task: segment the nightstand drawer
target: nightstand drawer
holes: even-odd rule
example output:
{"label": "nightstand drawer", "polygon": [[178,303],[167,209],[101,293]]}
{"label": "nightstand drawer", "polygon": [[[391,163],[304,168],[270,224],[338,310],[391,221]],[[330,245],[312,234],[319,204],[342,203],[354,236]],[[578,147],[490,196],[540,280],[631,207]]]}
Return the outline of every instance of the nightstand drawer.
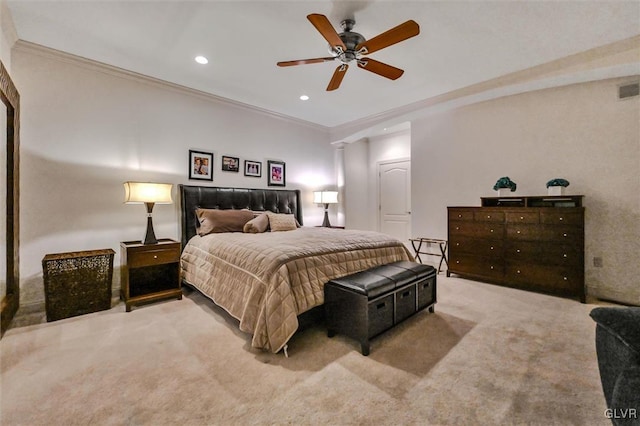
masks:
{"label": "nightstand drawer", "polygon": [[135,268],[153,265],[168,263],[178,262],[180,255],[179,249],[175,248],[159,248],[156,250],[147,250],[139,252],[134,251],[128,252],[128,264],[130,268]]}

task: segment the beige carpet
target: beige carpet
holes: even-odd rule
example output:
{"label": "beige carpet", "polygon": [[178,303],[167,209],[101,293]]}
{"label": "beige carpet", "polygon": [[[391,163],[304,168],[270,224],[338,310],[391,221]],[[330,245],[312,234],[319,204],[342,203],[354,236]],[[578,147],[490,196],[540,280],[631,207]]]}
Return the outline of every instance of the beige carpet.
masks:
{"label": "beige carpet", "polygon": [[140,307],[126,314],[122,302],[110,310],[49,323],[11,328],[0,342],[1,368],[1,425],[173,425],[246,424],[465,424],[608,425],[594,347],[595,326],[588,314],[593,307],[571,300],[439,276],[439,301],[434,315],[423,311],[372,342],[371,355],[363,358],[355,341],[339,335],[329,340],[322,325],[298,333],[289,344],[289,357],[252,350],[249,337],[238,330],[236,322],[197,292],[188,292],[182,301],[173,300]]}

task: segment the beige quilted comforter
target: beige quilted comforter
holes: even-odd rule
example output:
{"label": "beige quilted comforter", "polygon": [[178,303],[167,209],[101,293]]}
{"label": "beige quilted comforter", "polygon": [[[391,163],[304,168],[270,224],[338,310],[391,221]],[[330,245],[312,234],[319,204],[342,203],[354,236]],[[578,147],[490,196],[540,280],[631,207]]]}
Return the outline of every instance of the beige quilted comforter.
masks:
{"label": "beige quilted comforter", "polygon": [[324,283],[332,279],[367,269],[374,266],[402,260],[413,260],[412,256],[401,242],[386,235],[375,232],[306,227],[302,227],[294,231],[272,232],[257,234],[235,233],[210,234],[204,237],[194,236],[184,249],[181,259],[182,278],[200,291],[240,321],[240,329],[253,335],[252,346],[275,352],[280,351],[298,328],[298,315],[324,302]]}

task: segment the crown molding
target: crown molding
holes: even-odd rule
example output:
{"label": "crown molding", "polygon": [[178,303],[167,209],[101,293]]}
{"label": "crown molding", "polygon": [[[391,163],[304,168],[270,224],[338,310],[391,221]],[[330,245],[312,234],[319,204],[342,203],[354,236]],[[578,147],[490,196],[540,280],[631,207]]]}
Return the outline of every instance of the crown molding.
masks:
{"label": "crown molding", "polygon": [[275,119],[303,126],[328,133],[330,128],[322,125],[297,118],[223,97],[185,86],[114,66],[101,62],[79,56],[20,39],[18,39],[13,48],[17,51],[36,55],[50,59],[71,64],[95,71],[145,84],[191,96],[230,107],[237,108],[250,112],[255,113]]}
{"label": "crown molding", "polygon": [[530,68],[514,72],[426,99],[421,100],[346,123],[331,128],[331,142],[342,140],[353,141],[366,136],[368,129],[386,124],[391,125],[401,121],[409,121],[419,116],[425,116],[434,111],[450,107],[457,107],[500,97],[529,91],[597,80],[635,75],[640,71],[640,34],[632,37],[584,51]]}

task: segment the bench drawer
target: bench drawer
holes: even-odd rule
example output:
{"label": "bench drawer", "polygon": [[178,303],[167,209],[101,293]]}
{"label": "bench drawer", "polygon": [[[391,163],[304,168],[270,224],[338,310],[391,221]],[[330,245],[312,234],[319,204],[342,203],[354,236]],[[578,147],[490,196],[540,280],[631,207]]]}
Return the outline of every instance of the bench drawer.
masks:
{"label": "bench drawer", "polygon": [[369,329],[368,336],[370,338],[375,336],[392,327],[394,323],[393,319],[394,309],[394,294],[389,294],[389,295],[369,303],[368,310]]}
{"label": "bench drawer", "polygon": [[396,289],[395,296],[395,307],[396,311],[395,324],[407,318],[416,312],[416,288],[415,284],[413,284],[397,290]]}
{"label": "bench drawer", "polygon": [[430,305],[434,304],[436,301],[436,277],[434,276],[421,281],[416,284],[417,290],[417,309],[420,310],[425,308]]}

